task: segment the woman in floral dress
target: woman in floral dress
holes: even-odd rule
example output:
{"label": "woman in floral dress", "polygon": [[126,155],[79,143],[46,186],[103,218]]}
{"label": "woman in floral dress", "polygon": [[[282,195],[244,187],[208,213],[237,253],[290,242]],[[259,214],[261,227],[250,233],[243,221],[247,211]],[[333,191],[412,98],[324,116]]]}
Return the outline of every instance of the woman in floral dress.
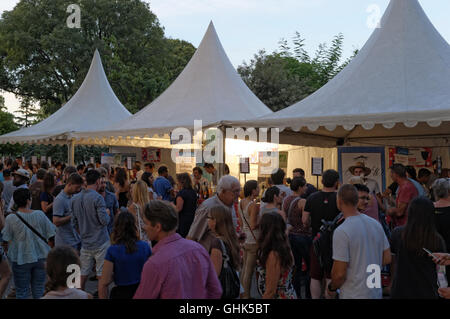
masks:
{"label": "woman in floral dress", "polygon": [[294,264],[294,260],[286,233],[286,224],[282,216],[277,213],[267,213],[262,216],[260,224],[260,235],[258,239],[258,265],[257,269],[258,279],[258,288],[264,299],[298,299],[292,283]]}

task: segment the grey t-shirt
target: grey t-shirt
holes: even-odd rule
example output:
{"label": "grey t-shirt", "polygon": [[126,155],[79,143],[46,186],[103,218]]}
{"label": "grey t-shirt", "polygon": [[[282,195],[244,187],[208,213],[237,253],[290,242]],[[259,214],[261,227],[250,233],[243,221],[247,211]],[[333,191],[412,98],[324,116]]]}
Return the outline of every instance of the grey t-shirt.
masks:
{"label": "grey t-shirt", "polygon": [[82,249],[89,250],[95,250],[103,246],[109,239],[107,227],[110,218],[106,211],[106,206],[104,198],[98,192],[88,189],[82,191],[73,197],[71,203],[71,209],[73,213],[73,218],[74,226],[79,229],[82,245]]}
{"label": "grey t-shirt", "polygon": [[[78,245],[81,240],[79,234],[75,230],[73,223],[73,216],[69,223],[57,227],[55,239],[55,246],[68,245],[74,247]],[[57,196],[54,200],[53,205],[53,216],[62,217],[66,217],[72,215],[71,206],[71,197],[62,190]]]}
{"label": "grey t-shirt", "polygon": [[[340,289],[340,299],[382,299],[382,288],[369,288],[367,283],[368,277],[374,274],[373,270],[368,271],[368,265],[378,265],[380,270],[382,269],[383,252],[390,247],[388,241],[380,223],[374,219],[363,214],[349,217],[334,231],[333,240],[333,260],[347,262],[348,264],[346,280]],[[381,283],[381,273],[379,280]]]}

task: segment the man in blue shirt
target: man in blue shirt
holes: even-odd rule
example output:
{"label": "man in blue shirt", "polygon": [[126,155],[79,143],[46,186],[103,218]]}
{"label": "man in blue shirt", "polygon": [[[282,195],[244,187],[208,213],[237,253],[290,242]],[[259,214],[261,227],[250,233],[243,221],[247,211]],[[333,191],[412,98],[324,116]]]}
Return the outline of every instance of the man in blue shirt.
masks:
{"label": "man in blue shirt", "polygon": [[406,166],[406,169],[408,180],[413,183],[418,192],[418,196],[427,196],[425,188],[416,180],[417,176],[416,169],[412,166]]}
{"label": "man in blue shirt", "polygon": [[57,227],[55,239],[55,246],[70,245],[78,251],[81,249],[81,240],[79,235],[76,231],[73,224],[73,215],[71,209],[71,200],[72,196],[80,192],[83,182],[82,177],[76,173],[73,173],[67,180],[67,182],[63,190],[55,198],[53,206],[53,222]]}
{"label": "man in blue shirt", "polygon": [[0,182],[4,182],[3,171],[4,167],[3,163],[0,163]]}
{"label": "man in blue shirt", "polygon": [[159,196],[164,200],[170,201],[173,199],[174,195],[174,190],[169,180],[168,179],[168,170],[166,166],[161,166],[158,170],[158,176],[153,185],[154,186],[154,190],[157,194]]}
{"label": "man in blue shirt", "polygon": [[74,227],[78,229],[81,237],[81,243],[82,247],[80,252],[81,270],[81,289],[84,290],[86,281],[90,273],[95,261],[97,277],[100,281],[106,252],[110,245],[110,239],[107,228],[110,220],[109,212],[106,208],[105,200],[98,192],[101,185],[101,175],[97,170],[91,169],[86,174],[87,188],[72,198],[71,207],[73,214]]}
{"label": "man in blue shirt", "polygon": [[100,187],[98,191],[100,195],[104,198],[106,206],[106,209],[109,210],[110,214],[110,221],[107,226],[108,231],[109,235],[111,235],[114,223],[115,216],[119,213],[119,206],[117,198],[115,194],[106,190],[107,184],[107,180],[105,174],[104,176],[105,170],[100,168],[98,169],[97,169],[102,176],[100,180]]}

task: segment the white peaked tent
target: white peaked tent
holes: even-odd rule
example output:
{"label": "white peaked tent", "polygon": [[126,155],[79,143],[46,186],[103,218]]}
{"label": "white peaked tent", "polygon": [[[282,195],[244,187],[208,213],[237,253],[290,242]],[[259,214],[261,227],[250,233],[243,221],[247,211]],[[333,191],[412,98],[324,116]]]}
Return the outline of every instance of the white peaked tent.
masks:
{"label": "white peaked tent", "polygon": [[221,44],[213,24],[211,22],[204,37],[192,58],[183,71],[167,90],[149,105],[129,118],[102,130],[89,131],[77,133],[73,135],[78,140],[83,143],[87,143],[111,145],[125,145],[122,143],[127,141],[127,145],[143,146],[155,135],[167,136],[174,129],[180,127],[190,129],[194,128],[194,120],[201,120],[204,128],[220,125],[220,121],[227,120],[231,121],[242,120],[248,120],[272,113],[270,109],[266,106],[253,94],[240,77],[229,60]]}
{"label": "white peaked tent", "polygon": [[1,136],[0,137],[0,143],[20,143],[49,144],[69,144],[69,162],[73,164],[73,157],[74,143],[70,133],[80,131],[101,129],[107,126],[118,122],[131,116],[131,113],[123,106],[114,93],[108,81],[103,68],[99,52],[96,50],[89,70],[81,86],[72,98],[56,112],[46,119],[35,125]]}
{"label": "white peaked tent", "polygon": [[398,146],[424,146],[428,142],[437,147],[450,145],[450,47],[431,23],[417,0],[391,0],[378,28],[351,63],[326,85],[310,96],[296,104],[271,115],[252,121],[232,123],[236,126],[275,127],[286,129],[282,134],[291,134],[295,143],[304,143],[308,145],[336,146],[336,142],[340,139],[339,144],[370,144],[387,145],[395,140]]}

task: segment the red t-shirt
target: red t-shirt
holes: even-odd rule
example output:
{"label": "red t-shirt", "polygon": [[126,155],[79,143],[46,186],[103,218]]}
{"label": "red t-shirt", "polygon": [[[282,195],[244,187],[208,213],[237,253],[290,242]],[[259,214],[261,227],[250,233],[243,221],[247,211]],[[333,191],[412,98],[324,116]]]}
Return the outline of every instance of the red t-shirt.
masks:
{"label": "red t-shirt", "polygon": [[[400,203],[405,203],[408,205],[414,198],[418,196],[418,192],[414,184],[409,181],[407,181],[402,184],[403,185],[399,185],[398,193],[397,194],[396,205],[398,208]],[[394,223],[395,227],[405,225],[407,221],[407,210],[404,215],[400,217],[394,217]]]}

